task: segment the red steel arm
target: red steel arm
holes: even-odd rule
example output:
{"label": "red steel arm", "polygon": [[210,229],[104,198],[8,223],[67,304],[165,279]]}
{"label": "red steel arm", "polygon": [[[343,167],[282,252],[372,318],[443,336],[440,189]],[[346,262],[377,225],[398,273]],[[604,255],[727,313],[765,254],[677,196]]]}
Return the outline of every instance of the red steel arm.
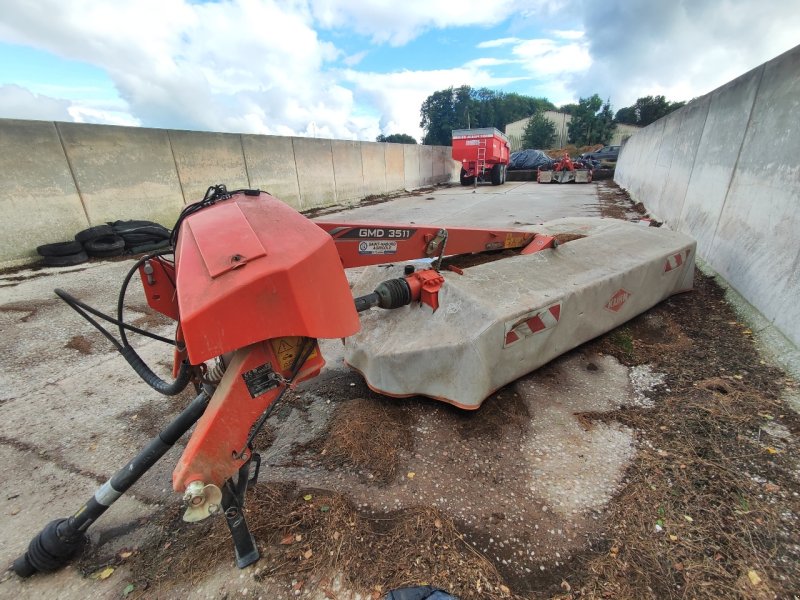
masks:
{"label": "red steel arm", "polygon": [[493,250],[525,247],[534,239],[535,233],[518,230],[488,229],[387,224],[334,223],[314,221],[317,225],[332,236],[345,268],[411,260],[438,256],[444,243],[444,255],[475,253]]}

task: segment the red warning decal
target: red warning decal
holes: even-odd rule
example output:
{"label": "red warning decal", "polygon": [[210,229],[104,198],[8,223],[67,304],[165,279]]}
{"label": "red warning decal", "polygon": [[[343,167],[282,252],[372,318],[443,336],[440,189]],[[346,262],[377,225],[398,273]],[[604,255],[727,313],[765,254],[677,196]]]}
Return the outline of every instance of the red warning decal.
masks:
{"label": "red warning decal", "polygon": [[680,253],[668,256],[665,260],[663,272],[666,273],[679,268],[686,262],[690,254],[690,250],[686,249]]}
{"label": "red warning decal", "polygon": [[608,302],[605,304],[604,308],[610,311],[615,312],[619,312],[627,300],[632,294],[624,289],[620,289],[612,295]]}
{"label": "red warning decal", "polygon": [[559,323],[561,304],[559,303],[543,309],[537,309],[526,314],[514,320],[505,323],[505,331],[504,348],[510,346],[526,337],[531,336],[554,327]]}

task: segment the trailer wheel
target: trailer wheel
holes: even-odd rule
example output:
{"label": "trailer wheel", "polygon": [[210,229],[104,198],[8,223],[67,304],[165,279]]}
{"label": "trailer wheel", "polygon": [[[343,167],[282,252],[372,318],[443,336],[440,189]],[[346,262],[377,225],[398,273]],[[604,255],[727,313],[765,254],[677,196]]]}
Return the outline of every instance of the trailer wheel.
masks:
{"label": "trailer wheel", "polygon": [[494,164],[491,170],[491,181],[492,185],[500,185],[502,182],[502,170],[500,164]]}
{"label": "trailer wheel", "polygon": [[467,176],[466,170],[462,168],[460,174],[460,181],[461,185],[466,186],[473,185],[475,177],[473,176]]}

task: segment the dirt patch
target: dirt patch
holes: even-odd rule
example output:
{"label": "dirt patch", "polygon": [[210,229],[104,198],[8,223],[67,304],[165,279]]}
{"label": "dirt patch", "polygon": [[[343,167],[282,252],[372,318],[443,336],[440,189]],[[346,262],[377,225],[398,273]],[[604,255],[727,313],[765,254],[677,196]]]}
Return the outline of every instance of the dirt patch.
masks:
{"label": "dirt patch", "polygon": [[584,234],[570,233],[560,233],[553,236],[558,244],[563,244],[568,242],[586,237]]}
{"label": "dirt patch", "polygon": [[160,397],[156,400],[149,401],[137,409],[121,413],[117,418],[126,424],[140,431],[150,438],[154,437],[168,425],[171,420],[185,407],[187,403],[195,397],[195,393],[190,385],[186,390],[173,397]]}
{"label": "dirt patch", "polygon": [[521,435],[527,428],[531,419],[530,409],[520,394],[514,391],[513,385],[509,385],[485,400],[480,411],[467,411],[459,410],[453,407],[448,407],[457,431],[464,438],[481,437],[496,439],[510,431],[514,431]]}
{"label": "dirt patch", "polygon": [[[694,292],[674,297],[624,327],[631,345],[616,331],[589,345],[614,355],[627,364],[649,363],[666,373],[666,387],[653,393],[656,401],[650,409],[631,408],[591,418],[618,421],[638,431],[640,449],[627,475],[628,483],[607,510],[608,550],[587,560],[582,573],[568,580],[591,597],[638,598],[646,588],[656,597],[716,598],[732,596],[758,598],[791,597],[800,582],[800,551],[795,543],[800,503],[797,494],[797,435],[800,431],[800,419],[780,399],[781,391],[794,384],[780,371],[764,363],[757,354],[750,333],[724,301],[724,293],[710,278],[697,274]],[[765,432],[777,424],[779,430],[791,432],[790,436],[777,437]]]}
{"label": "dirt patch", "polygon": [[[146,304],[135,304],[127,307],[127,310],[142,314],[130,322],[131,325],[148,331],[158,327],[168,325],[175,322],[171,319],[156,311]],[[126,316],[126,320],[130,319],[130,312]]]}
{"label": "dirt patch", "polygon": [[595,207],[599,210],[601,217],[614,218],[625,220],[633,220],[648,216],[642,203],[633,203],[628,193],[611,180],[605,180],[597,182],[597,191],[599,202]]}
{"label": "dirt patch", "polygon": [[[508,598],[509,593],[491,562],[467,545],[451,519],[430,507],[417,507],[375,516],[360,511],[343,495],[315,489],[301,489],[286,485],[259,486],[247,496],[249,526],[257,539],[262,556],[250,585],[255,597],[259,595],[259,582],[268,578],[281,580],[300,594],[306,590],[329,590],[336,576],[342,577],[347,587],[377,599],[391,589],[422,581],[450,590],[464,600]],[[155,520],[161,532],[158,538],[135,552],[129,560],[135,574],[134,581],[137,590],[157,590],[166,594],[172,581],[199,583],[212,565],[233,560],[229,533],[222,518],[189,525],[180,520],[180,511],[170,508],[161,512]],[[97,555],[81,560],[81,571],[90,573],[105,565],[119,563],[118,557],[108,557],[104,562]]]}
{"label": "dirt patch", "polygon": [[332,470],[347,467],[364,473],[379,482],[389,482],[396,476],[399,463],[399,452],[411,450],[412,438],[405,433],[415,420],[407,406],[381,397],[375,398],[356,398],[342,402],[336,407],[328,426],[320,436],[309,444],[303,446],[298,450],[302,452],[311,451],[317,453],[323,465]]}
{"label": "dirt patch", "polygon": [[66,348],[76,350],[81,354],[86,355],[92,354],[93,341],[83,335],[75,335],[63,346]]}
{"label": "dirt patch", "polygon": [[56,300],[42,300],[36,303],[30,302],[14,302],[5,304],[0,307],[0,312],[11,313],[19,313],[23,316],[19,317],[19,322],[26,323],[36,316],[41,309],[46,307],[55,305],[58,301]]}

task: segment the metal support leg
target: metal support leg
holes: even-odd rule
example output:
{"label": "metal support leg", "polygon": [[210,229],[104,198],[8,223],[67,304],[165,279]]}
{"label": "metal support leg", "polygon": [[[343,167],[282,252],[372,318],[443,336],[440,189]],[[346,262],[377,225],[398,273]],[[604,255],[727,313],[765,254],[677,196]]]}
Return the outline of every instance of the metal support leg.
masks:
{"label": "metal support leg", "polygon": [[[256,482],[260,465],[260,458],[256,453],[251,460],[244,464],[239,470],[236,483],[229,479],[225,484],[222,491],[222,509],[233,539],[237,564],[238,568],[244,568],[256,562],[260,556],[255,540],[250,531],[244,515],[245,494],[249,485]],[[250,475],[250,468],[251,462],[255,462],[255,473],[251,479]]]}

